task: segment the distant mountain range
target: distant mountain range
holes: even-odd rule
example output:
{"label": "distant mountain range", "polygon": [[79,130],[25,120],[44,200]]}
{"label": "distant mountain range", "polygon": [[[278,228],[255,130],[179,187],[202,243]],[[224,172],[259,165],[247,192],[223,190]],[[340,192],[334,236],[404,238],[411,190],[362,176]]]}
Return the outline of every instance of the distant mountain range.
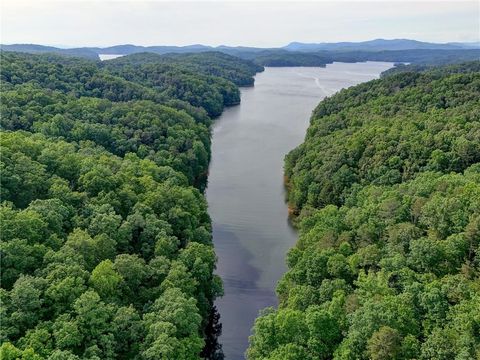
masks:
{"label": "distant mountain range", "polygon": [[447,50],[470,49],[480,48],[480,42],[464,43],[435,43],[423,42],[415,40],[405,39],[394,39],[392,40],[380,39],[361,42],[349,42],[327,43],[309,43],[293,42],[282,48],[291,51],[300,51],[304,52],[323,51],[373,51],[400,50],[429,49],[427,50],[438,49]]}
{"label": "distant mountain range", "polygon": [[99,59],[98,53],[94,51],[89,48],[77,48],[65,49],[49,46],[40,45],[32,44],[19,44],[5,45],[1,44],[0,47],[1,50],[23,52],[36,54],[43,53],[55,53],[70,56],[74,56],[92,59]]}
{"label": "distant mountain range", "polygon": [[159,54],[172,53],[185,53],[211,51],[219,51],[232,54],[249,52],[255,53],[267,50],[282,50],[300,52],[335,51],[383,51],[390,50],[437,49],[448,50],[471,49],[480,49],[480,42],[462,43],[432,43],[406,39],[394,39],[390,40],[382,39],[377,39],[373,40],[360,42],[311,43],[292,42],[284,47],[276,48],[236,47],[223,45],[215,47],[198,44],[183,46],[141,46],[129,44],[111,46],[109,47],[86,47],[65,49],[56,47],[31,44],[22,44],[0,45],[1,49],[9,51],[32,52],[30,53],[52,52],[90,57],[95,57],[95,54],[118,54],[125,55],[142,52],[151,52]]}
{"label": "distant mountain range", "polygon": [[363,42],[309,43],[293,42],[283,47],[275,48],[236,47],[223,45],[215,47],[198,44],[183,46],[141,46],[129,44],[101,47],[62,48],[32,44],[22,44],[0,45],[0,50],[34,53],[55,53],[70,56],[77,56],[95,60],[99,60],[99,55],[127,55],[146,52],[159,54],[176,53],[195,53],[211,51],[216,51],[254,61],[258,64],[266,66],[323,66],[334,61],[345,61],[349,62],[362,61],[384,61],[422,63],[446,63],[454,61],[464,61],[480,59],[480,42],[464,43],[432,43],[406,39],[377,39]]}

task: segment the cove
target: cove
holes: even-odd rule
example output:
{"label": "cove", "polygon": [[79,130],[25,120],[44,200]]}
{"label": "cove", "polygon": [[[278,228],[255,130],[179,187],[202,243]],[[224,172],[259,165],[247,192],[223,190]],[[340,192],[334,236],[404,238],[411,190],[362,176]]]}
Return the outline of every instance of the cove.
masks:
{"label": "cove", "polygon": [[363,63],[333,63],[324,68],[304,67],[267,68],[255,77],[255,87],[241,89],[241,104],[224,111],[213,127],[212,156],[206,193],[213,227],[213,239],[218,260],[217,274],[221,276],[224,286],[224,296],[216,301],[222,327],[222,334],[219,340],[227,360],[243,359],[251,329],[258,312],[265,307],[277,305],[275,290],[276,283],[286,270],[285,259],[286,253],[296,242],[298,236],[289,223],[283,183],[283,159],[287,153],[303,141],[311,113],[321,99],[347,87],[379,77],[380,73],[392,67],[393,63],[367,62]]}

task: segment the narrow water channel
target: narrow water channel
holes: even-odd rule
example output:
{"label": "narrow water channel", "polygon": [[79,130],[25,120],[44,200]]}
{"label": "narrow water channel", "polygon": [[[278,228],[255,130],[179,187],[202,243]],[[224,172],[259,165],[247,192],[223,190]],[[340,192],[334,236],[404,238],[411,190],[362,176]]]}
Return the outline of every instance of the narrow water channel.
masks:
{"label": "narrow water channel", "polygon": [[289,224],[283,184],[283,161],[285,154],[303,141],[311,113],[321,99],[346,87],[377,78],[381,72],[391,67],[391,63],[368,62],[364,63],[335,63],[323,68],[266,68],[264,72],[257,75],[254,87],[241,90],[241,104],[226,110],[216,122],[213,129],[212,157],[207,192],[210,213],[213,223],[213,238],[218,259],[217,273],[223,278],[225,295],[216,302],[222,325],[222,335],[218,341],[222,344],[226,360],[243,359],[254,320],[262,308],[276,305],[275,289],[276,283],[286,269],[285,254],[296,243],[297,235]]}

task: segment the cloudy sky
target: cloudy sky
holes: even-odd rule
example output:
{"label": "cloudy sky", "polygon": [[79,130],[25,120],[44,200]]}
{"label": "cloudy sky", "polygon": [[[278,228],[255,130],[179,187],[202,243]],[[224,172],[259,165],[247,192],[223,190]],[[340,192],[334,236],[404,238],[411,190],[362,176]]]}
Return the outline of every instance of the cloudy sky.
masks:
{"label": "cloudy sky", "polygon": [[282,46],[292,41],[315,42],[358,41],[376,38],[409,38],[426,41],[440,42],[459,41],[480,41],[480,1],[451,1],[433,0],[420,2],[407,0],[387,1],[313,1],[303,2],[267,1],[169,1],[119,1],[105,0],[89,1],[67,0],[60,1],[36,0],[2,0],[1,11],[1,42],[5,44],[16,43],[34,43],[61,46],[104,46],[129,43],[140,45],[183,45],[199,43],[211,45],[222,44],[267,47]]}

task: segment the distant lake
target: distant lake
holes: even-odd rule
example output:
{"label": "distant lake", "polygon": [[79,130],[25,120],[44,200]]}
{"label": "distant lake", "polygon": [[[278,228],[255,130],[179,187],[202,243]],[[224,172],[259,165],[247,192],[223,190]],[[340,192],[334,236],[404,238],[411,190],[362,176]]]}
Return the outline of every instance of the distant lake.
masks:
{"label": "distant lake", "polygon": [[256,76],[255,87],[241,89],[241,104],[226,110],[220,118],[216,120],[213,130],[212,156],[207,193],[209,212],[213,222],[213,236],[218,262],[217,273],[223,278],[225,295],[216,302],[221,318],[223,333],[219,340],[223,347],[227,360],[243,359],[251,329],[260,309],[277,305],[274,289],[278,280],[286,270],[285,255],[297,240],[297,234],[289,224],[283,184],[283,160],[285,155],[303,141],[312,111],[321,99],[344,88],[379,77],[381,72],[392,67],[393,63],[368,62],[364,63],[333,63],[324,68],[305,67],[269,68]]}
{"label": "distant lake", "polygon": [[124,56],[124,54],[98,54],[99,57],[101,61],[114,59],[120,57]]}

